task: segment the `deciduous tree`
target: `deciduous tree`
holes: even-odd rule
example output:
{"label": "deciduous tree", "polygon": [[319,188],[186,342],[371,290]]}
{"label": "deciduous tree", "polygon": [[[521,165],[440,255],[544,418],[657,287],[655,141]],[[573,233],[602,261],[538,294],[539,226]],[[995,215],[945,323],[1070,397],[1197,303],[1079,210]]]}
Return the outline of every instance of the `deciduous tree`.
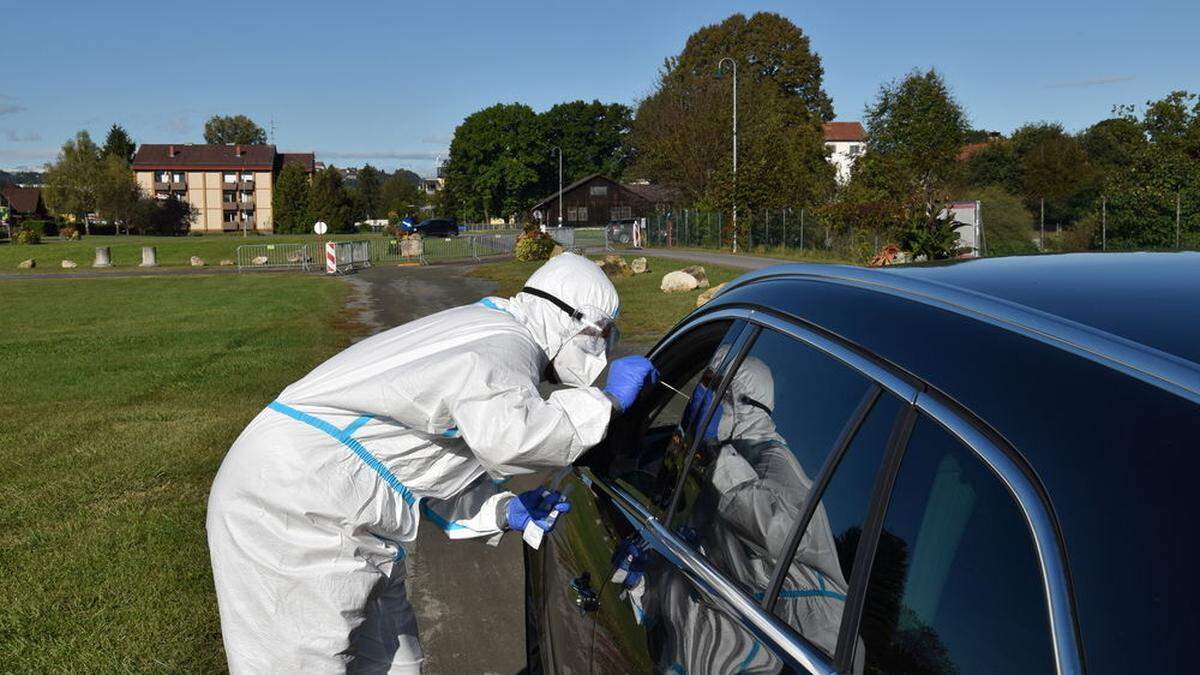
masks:
{"label": "deciduous tree", "polygon": [[101,160],[100,150],[91,139],[87,131],[81,131],[63,145],[55,162],[46,166],[46,198],[49,208],[55,212],[73,214],[84,223],[85,230],[90,234],[90,227],[85,216],[96,209]]}
{"label": "deciduous tree", "polygon": [[453,210],[467,218],[510,216],[524,211],[540,197],[538,167],[545,164],[546,147],[535,112],[526,104],[498,104],[469,115],[455,130],[446,167],[446,200]]}
{"label": "deciduous tree", "polygon": [[215,115],[205,123],[204,134],[205,142],[209,144],[240,144],[245,145],[264,144],[268,141],[265,131],[246,115],[227,116]]}

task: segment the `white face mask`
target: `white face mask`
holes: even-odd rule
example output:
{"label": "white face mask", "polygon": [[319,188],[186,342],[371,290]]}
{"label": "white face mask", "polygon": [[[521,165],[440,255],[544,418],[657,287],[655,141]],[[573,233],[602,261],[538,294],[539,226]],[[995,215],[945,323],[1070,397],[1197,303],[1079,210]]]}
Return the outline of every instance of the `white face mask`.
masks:
{"label": "white face mask", "polygon": [[554,372],[562,384],[579,387],[587,387],[593,384],[607,365],[607,350],[597,350],[595,337],[579,334],[567,341],[552,361]]}

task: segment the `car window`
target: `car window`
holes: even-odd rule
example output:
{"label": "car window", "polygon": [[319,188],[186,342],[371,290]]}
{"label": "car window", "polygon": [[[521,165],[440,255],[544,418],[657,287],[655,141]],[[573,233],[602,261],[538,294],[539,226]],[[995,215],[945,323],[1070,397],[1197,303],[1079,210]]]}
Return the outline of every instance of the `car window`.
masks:
{"label": "car window", "polygon": [[931,672],[946,673],[1055,672],[1043,580],[1031,533],[1017,503],[995,475],[971,452],[931,419],[921,417],[915,425],[897,475],[873,562],[859,633],[865,646],[865,673]]}
{"label": "car window", "polygon": [[861,533],[867,517],[876,479],[899,413],[905,406],[899,399],[889,394],[882,394],[875,402],[852,437],[843,455],[838,459],[787,568],[773,610],[776,615],[831,658],[835,655],[838,636],[844,613],[850,579]]}
{"label": "car window", "polygon": [[633,408],[615,420],[605,444],[607,451],[589,453],[588,462],[599,471],[612,477],[658,516],[666,513],[693,438],[683,427],[689,412],[695,405],[687,394],[705,382],[715,382],[722,371],[722,363],[730,357],[732,346],[746,325],[742,322],[715,321],[700,325],[656,355],[655,362],[660,371],[661,385],[643,394]]}
{"label": "car window", "polygon": [[[761,599],[795,529],[815,479],[849,418],[859,406],[870,386],[868,379],[825,354],[781,333],[764,329],[730,377],[710,417],[696,425],[699,438],[673,523],[679,533],[746,593]],[[710,400],[717,393],[700,382],[691,396]]]}

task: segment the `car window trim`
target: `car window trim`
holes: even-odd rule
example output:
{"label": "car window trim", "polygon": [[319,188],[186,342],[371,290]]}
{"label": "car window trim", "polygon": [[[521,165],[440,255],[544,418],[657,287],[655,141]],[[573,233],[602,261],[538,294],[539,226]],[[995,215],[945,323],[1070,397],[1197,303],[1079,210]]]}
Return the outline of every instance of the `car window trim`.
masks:
{"label": "car window trim", "polygon": [[764,591],[763,608],[773,614],[787,571],[790,567],[796,551],[805,531],[835,470],[875,404],[882,394],[882,388],[873,381],[869,381],[867,390],[846,422],[826,458],[809,492],[809,497],[803,506],[796,525],[789,536],[768,586]]}
{"label": "car window trim", "polygon": [[847,599],[839,634],[834,661],[843,672],[850,668],[858,633],[868,585],[880,534],[893,487],[909,437],[917,417],[917,408],[911,404],[901,408],[893,422],[883,460],[878,470],[868,507],[867,516],[861,531],[848,586]]}
{"label": "car window trim", "polygon": [[801,639],[797,639],[791,628],[763,609],[756,600],[728,579],[708,561],[670,531],[669,527],[637,502],[636,498],[608,478],[585,469],[595,484],[612,498],[622,510],[639,522],[630,523],[645,537],[651,537],[666,550],[660,552],[679,562],[679,569],[693,583],[705,589],[733,611],[726,615],[736,621],[790,667],[804,669],[810,673],[825,675],[837,675],[833,664],[824,654]]}

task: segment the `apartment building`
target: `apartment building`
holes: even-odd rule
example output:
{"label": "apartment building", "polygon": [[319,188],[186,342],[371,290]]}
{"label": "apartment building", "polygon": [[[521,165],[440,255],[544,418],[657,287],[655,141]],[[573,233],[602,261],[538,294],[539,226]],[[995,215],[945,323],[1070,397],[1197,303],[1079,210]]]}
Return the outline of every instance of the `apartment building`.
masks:
{"label": "apartment building", "polygon": [[197,209],[198,217],[191,227],[193,231],[213,232],[251,230],[272,232],[272,199],[275,180],[286,163],[299,163],[310,176],[314,171],[316,163],[314,153],[279,153],[273,145],[142,144],[137,150],[132,165],[139,188],[145,193],[163,199],[173,197],[184,200]]}

